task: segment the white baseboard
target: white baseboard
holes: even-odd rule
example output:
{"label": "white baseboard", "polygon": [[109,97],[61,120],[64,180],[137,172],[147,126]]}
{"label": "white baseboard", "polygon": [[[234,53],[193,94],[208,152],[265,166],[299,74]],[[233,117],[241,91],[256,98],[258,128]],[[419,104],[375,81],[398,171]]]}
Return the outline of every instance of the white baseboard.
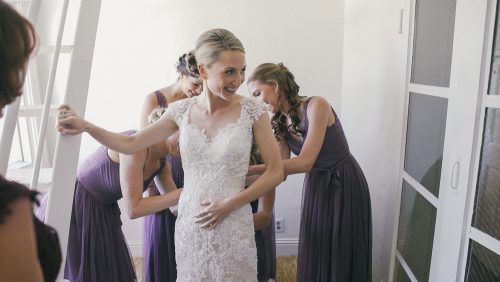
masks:
{"label": "white baseboard", "polygon": [[136,241],[128,241],[128,244],[132,257],[142,257],[142,248],[143,246],[142,241],[138,240]]}
{"label": "white baseboard", "polygon": [[[276,238],[276,252],[277,256],[286,256],[297,255],[298,247],[298,239],[282,239],[278,238],[277,240]],[[141,257],[142,255],[142,241],[129,241],[128,244],[130,250],[133,257]]]}
{"label": "white baseboard", "polygon": [[276,240],[276,255],[279,256],[296,256],[298,252],[298,246],[299,240],[296,238],[290,238],[284,239],[279,238],[277,239]]}

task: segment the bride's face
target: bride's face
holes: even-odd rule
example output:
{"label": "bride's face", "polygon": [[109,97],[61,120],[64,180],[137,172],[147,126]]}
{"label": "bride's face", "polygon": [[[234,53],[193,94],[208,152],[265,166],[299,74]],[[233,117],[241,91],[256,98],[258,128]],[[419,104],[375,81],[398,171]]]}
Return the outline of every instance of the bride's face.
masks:
{"label": "bride's face", "polygon": [[220,53],[218,60],[211,64],[208,68],[204,68],[205,70],[204,77],[208,91],[222,99],[227,100],[231,100],[236,94],[236,92],[245,79],[246,62],[244,52],[232,50],[228,50]]}

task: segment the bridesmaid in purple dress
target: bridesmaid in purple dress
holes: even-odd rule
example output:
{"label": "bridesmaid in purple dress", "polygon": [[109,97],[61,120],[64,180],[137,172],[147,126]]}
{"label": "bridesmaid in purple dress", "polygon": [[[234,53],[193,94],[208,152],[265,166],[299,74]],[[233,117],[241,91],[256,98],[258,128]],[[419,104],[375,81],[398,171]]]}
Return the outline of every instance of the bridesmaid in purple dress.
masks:
{"label": "bridesmaid in purple dress", "polygon": [[[297,156],[283,161],[286,174],[305,173],[299,242],[297,278],[298,282],[323,281],[343,282],[348,281],[371,281],[372,235],[371,206],[369,191],[363,172],[355,159],[351,154],[339,120],[329,103],[323,97],[304,97],[298,95],[299,87],[295,82],[293,74],[282,64],[267,63],[258,66],[248,80],[250,93],[270,105],[273,114],[272,123],[275,135],[283,152],[290,156],[290,150]],[[262,173],[262,165],[249,167],[249,175]]]}
{"label": "bridesmaid in purple dress", "polygon": [[[255,237],[257,252],[257,277],[259,282],[264,282],[276,280],[276,251],[275,238],[274,213],[273,211],[275,199],[275,189],[270,192],[265,194],[258,199],[250,203],[252,208],[255,233]],[[251,151],[251,156],[250,165],[262,164],[263,162],[256,145],[253,143]],[[246,186],[248,187],[249,183],[256,179],[251,176],[247,178]]]}
{"label": "bridesmaid in purple dress", "polygon": [[[128,247],[121,229],[120,211],[117,201],[123,197],[127,207],[127,214],[132,219],[163,210],[177,203],[181,190],[177,190],[171,178],[169,166],[165,164],[165,156],[171,151],[168,142],[160,142],[132,155],[119,154],[102,146],[84,161],[79,168],[76,180],[69,234],[67,254],[65,269],[65,278],[71,281],[93,281],[120,282],[135,281],[136,277]],[[159,177],[162,190],[171,192],[159,196],[143,198],[142,194],[155,176]],[[158,118],[165,110],[161,108],[152,113],[153,120]],[[135,131],[129,131],[122,134],[130,135]]]}
{"label": "bridesmaid in purple dress", "polygon": [[[144,280],[147,282],[175,282],[177,277],[175,255],[174,239],[175,223],[176,217],[168,208],[145,217],[143,243],[143,266]],[[148,95],[144,102],[142,111],[140,124],[141,128],[147,126],[147,117],[151,110],[159,106],[166,107],[175,101],[199,95],[202,89],[202,81],[199,77],[196,61],[193,52],[189,52],[179,57],[176,67],[179,77],[175,83],[154,92]],[[166,157],[167,162],[171,165],[173,179],[177,187],[183,187],[184,172],[182,166],[181,158],[178,151],[177,135],[170,138],[170,143],[173,153]],[[160,194],[153,184],[148,190],[150,195],[157,195]]]}

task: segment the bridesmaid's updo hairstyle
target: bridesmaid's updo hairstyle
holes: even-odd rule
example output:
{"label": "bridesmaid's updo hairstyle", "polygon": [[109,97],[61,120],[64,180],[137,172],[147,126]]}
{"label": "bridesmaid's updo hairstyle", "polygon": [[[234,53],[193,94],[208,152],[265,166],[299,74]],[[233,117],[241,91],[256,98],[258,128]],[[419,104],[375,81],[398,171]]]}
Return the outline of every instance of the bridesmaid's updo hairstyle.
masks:
{"label": "bridesmaid's updo hairstyle", "polygon": [[199,78],[199,72],[197,66],[197,62],[195,56],[194,51],[189,51],[191,52],[186,53],[179,57],[178,61],[176,65],[176,69],[179,74],[195,78]]}
{"label": "bridesmaid's updo hairstyle", "polygon": [[295,81],[294,75],[281,63],[276,64],[272,63],[265,63],[258,66],[249,77],[247,83],[253,81],[259,81],[263,83],[276,85],[279,96],[279,103],[283,97],[284,98],[289,107],[287,114],[290,116],[292,123],[290,126],[286,126],[287,118],[280,111],[276,112],[271,119],[272,126],[276,140],[280,141],[284,134],[288,131],[300,136],[303,132],[298,127],[300,123],[300,118],[299,109],[301,96],[298,95],[300,87]]}
{"label": "bridesmaid's updo hairstyle", "polygon": [[245,53],[245,50],[240,40],[231,32],[227,30],[223,29],[212,29],[205,32],[199,36],[196,42],[195,47],[195,54],[196,60],[198,64],[203,64],[208,67],[219,59],[220,53],[224,51],[231,50],[241,51],[241,52]]}
{"label": "bridesmaid's updo hairstyle", "polygon": [[16,11],[8,4],[4,1],[0,1],[0,104],[6,105],[9,104],[22,94],[24,81],[26,72],[26,68],[29,58],[36,46],[36,37],[33,25]]}

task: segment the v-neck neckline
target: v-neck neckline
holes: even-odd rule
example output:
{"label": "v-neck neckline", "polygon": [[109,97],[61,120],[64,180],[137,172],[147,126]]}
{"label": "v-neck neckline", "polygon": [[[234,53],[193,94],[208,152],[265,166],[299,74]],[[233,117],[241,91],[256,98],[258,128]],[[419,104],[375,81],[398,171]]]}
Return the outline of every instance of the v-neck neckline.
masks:
{"label": "v-neck neckline", "polygon": [[241,123],[244,108],[242,103],[244,98],[243,96],[238,103],[241,106],[239,116],[236,121],[232,121],[227,123],[221,127],[220,127],[213,131],[217,131],[216,132],[213,136],[209,136],[206,131],[206,128],[199,127],[195,124],[190,123],[190,116],[191,110],[193,106],[197,101],[195,99],[189,106],[188,110],[186,114],[187,117],[186,122],[187,126],[196,130],[202,135],[205,142],[208,143],[213,143],[221,134],[223,132],[227,129],[231,127],[235,126]]}

